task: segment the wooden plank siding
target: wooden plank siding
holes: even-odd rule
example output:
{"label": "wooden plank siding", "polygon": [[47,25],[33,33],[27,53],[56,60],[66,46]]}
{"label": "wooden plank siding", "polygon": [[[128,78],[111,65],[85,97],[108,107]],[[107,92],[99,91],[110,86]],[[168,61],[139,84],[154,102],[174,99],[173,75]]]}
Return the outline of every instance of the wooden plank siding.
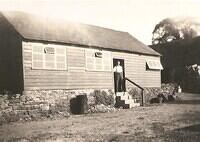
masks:
{"label": "wooden plank siding", "polygon": [[25,90],[40,89],[95,89],[108,88],[112,89],[113,87],[113,77],[112,72],[104,72],[90,71],[86,71],[85,66],[85,52],[84,48],[76,47],[72,47],[66,46],[67,50],[67,70],[61,71],[63,70],[46,70],[32,69],[32,47],[30,42],[23,42],[23,47],[24,79],[24,86]]}
{"label": "wooden plank siding", "polygon": [[[48,70],[32,69],[32,46],[31,42],[23,42],[23,53],[24,75],[24,90],[45,89],[102,89],[100,88],[113,89],[114,87],[114,81],[113,72],[109,71],[87,71],[85,65],[85,48],[79,47],[70,46],[66,46],[67,50],[67,70],[61,71],[63,70]],[[154,71],[146,70],[146,60],[151,59],[160,60],[160,57],[151,56],[134,54],[129,53],[117,52],[112,51],[112,58],[124,59],[125,63],[125,71],[126,77],[130,78],[130,79],[144,87],[160,87],[161,85],[160,71]],[[132,85],[128,83],[128,87],[132,87]]]}

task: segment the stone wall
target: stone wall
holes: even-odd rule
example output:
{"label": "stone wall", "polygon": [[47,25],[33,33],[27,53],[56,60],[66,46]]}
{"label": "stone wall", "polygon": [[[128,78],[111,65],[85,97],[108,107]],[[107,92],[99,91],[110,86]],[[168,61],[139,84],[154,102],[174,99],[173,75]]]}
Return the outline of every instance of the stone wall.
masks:
{"label": "stone wall", "polygon": [[[90,89],[86,90],[45,90],[27,91],[22,94],[24,95],[17,94],[13,94],[9,92],[5,92],[0,95],[0,125],[6,122],[35,120],[49,118],[53,119],[59,117],[69,117],[70,113],[71,113],[70,108],[70,100],[74,98],[78,95],[83,95],[81,94],[87,95],[89,109],[89,113],[115,111],[114,104],[115,103],[114,99],[115,97],[114,90],[103,89],[99,90]],[[157,97],[161,92],[166,96],[173,94],[176,87],[176,85],[172,84],[162,84],[162,88],[145,88],[144,92],[146,105],[153,98]],[[127,91],[135,98],[139,101],[141,100],[141,94],[139,89],[135,88],[129,88]]]}
{"label": "stone wall", "polygon": [[[177,84],[172,84],[173,83],[169,84],[162,84],[160,89],[159,87],[144,88],[144,90],[145,104],[149,104],[150,103],[152,99],[157,98],[159,94],[163,94],[163,95],[166,99],[167,100],[170,95],[174,95],[175,93],[176,91],[177,93]],[[134,98],[136,98],[140,103],[141,99],[141,90],[135,87],[136,88],[128,88],[128,91],[130,95]]]}
{"label": "stone wall", "polygon": [[9,122],[23,120],[21,121],[28,120],[35,120],[50,117],[50,118],[58,115],[62,117],[67,117],[71,114],[70,107],[70,100],[78,95],[83,95],[81,94],[87,95],[88,100],[89,110],[91,112],[95,112],[95,106],[97,105],[104,104],[102,105],[113,107],[114,105],[114,95],[113,90],[104,89],[100,90],[88,89],[90,90],[45,90],[27,91],[23,93],[23,95],[18,94],[14,94],[7,92],[1,95],[0,96],[0,124],[4,123],[5,122]]}

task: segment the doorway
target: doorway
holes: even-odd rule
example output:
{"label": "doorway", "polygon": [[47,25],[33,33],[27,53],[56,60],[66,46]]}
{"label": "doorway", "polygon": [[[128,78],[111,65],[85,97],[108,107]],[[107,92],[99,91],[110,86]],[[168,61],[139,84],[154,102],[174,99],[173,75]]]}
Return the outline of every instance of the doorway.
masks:
{"label": "doorway", "polygon": [[120,62],[120,66],[122,67],[122,78],[124,78],[119,81],[118,78],[119,80],[118,75],[117,71],[116,73],[115,71],[113,75],[114,75],[114,87],[115,93],[118,92],[125,92],[126,91],[125,78],[125,68],[124,59],[118,59],[114,58],[113,61],[113,68],[118,65],[118,62]]}

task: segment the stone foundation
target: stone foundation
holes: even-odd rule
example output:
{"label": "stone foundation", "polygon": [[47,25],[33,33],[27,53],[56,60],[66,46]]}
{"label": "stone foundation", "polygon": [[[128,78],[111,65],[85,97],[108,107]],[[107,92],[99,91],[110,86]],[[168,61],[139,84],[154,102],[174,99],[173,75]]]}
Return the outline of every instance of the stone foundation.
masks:
{"label": "stone foundation", "polygon": [[4,122],[9,122],[23,120],[34,120],[48,117],[52,117],[57,115],[65,117],[68,117],[70,114],[70,100],[78,95],[83,95],[81,94],[87,95],[88,100],[89,110],[91,112],[95,112],[95,106],[97,105],[101,105],[113,107],[114,105],[114,95],[113,90],[103,89],[99,90],[89,89],[87,90],[42,90],[28,91],[24,91],[23,95],[7,93],[7,94],[0,95],[0,124]]}
{"label": "stone foundation", "polygon": [[[159,94],[163,94],[166,99],[168,99],[169,94],[170,95],[174,95],[175,92],[177,92],[176,87],[177,89],[177,85],[175,84],[163,84],[162,83],[161,88],[152,87],[150,88],[144,88],[144,92],[145,102],[147,104],[149,104],[152,99],[157,97]],[[132,97],[135,98],[139,101],[141,101],[141,90],[137,88],[128,88],[128,90],[127,90]]]}
{"label": "stone foundation", "polygon": [[[34,120],[46,118],[48,117],[53,118],[58,116],[65,117],[69,117],[70,113],[71,113],[70,108],[70,100],[78,95],[87,95],[89,108],[89,112],[93,113],[98,112],[103,112],[114,111],[115,97],[114,90],[103,89],[99,90],[89,89],[87,90],[46,90],[24,91],[23,95],[17,94],[13,94],[8,92],[0,95],[0,124],[7,122],[17,121],[22,120],[22,121],[27,120]],[[175,85],[166,84],[162,84],[162,88],[145,88],[144,92],[145,98],[145,102],[148,104],[152,98],[155,98],[160,92],[167,96],[173,94],[175,89]],[[139,89],[135,88],[130,88],[126,90],[131,95],[141,101],[141,93]]]}

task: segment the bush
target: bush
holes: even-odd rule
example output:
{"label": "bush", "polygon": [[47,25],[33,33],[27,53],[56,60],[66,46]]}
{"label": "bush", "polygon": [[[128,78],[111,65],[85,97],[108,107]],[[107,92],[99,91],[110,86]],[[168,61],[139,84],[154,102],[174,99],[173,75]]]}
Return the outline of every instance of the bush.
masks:
{"label": "bush", "polygon": [[136,88],[132,88],[127,92],[133,97],[131,98],[141,99],[141,90],[140,89],[135,87]]}
{"label": "bush", "polygon": [[[170,84],[163,84],[162,83],[161,88],[144,88],[144,92],[145,102],[146,104],[150,103],[150,102],[153,98],[157,98],[161,93],[163,96],[162,98],[167,98],[163,100],[166,101],[169,97],[169,95],[174,95],[175,93],[176,91],[177,93],[177,84],[173,83],[168,83]],[[128,92],[132,97],[137,99],[137,100],[141,101],[141,91],[140,89],[135,87],[136,88],[130,88]]]}
{"label": "bush", "polygon": [[114,105],[114,95],[109,92],[109,93],[105,91],[95,90],[93,95],[94,99],[95,105],[99,105],[102,104],[106,106],[112,105],[110,106]]}

